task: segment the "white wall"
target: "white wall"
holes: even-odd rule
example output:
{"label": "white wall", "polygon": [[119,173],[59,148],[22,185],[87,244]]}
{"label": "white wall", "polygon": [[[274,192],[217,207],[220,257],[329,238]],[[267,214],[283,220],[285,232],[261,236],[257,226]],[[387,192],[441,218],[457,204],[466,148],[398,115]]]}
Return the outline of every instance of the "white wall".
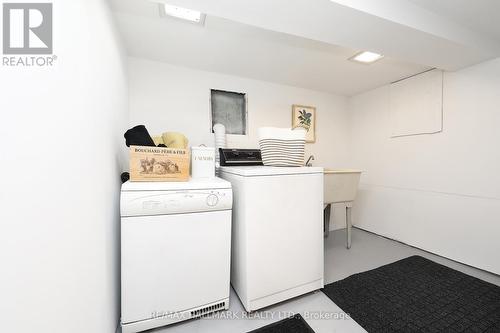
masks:
{"label": "white wall", "polygon": [[352,156],[352,165],[365,170],[358,199],[355,205],[353,219],[357,226],[407,243],[455,260],[500,274],[500,168],[500,153],[498,147],[500,140],[500,58],[453,73],[444,73],[444,128],[443,133],[395,138],[390,138],[390,130],[388,106],[388,86],[353,97],[350,101]]}
{"label": "white wall", "polygon": [[122,49],[115,31],[111,15],[104,0],[54,0],[54,52],[58,58],[53,68],[14,68],[0,67],[0,114],[2,150],[1,157],[0,208],[0,261],[2,265],[0,277],[0,306],[2,332],[114,332],[119,318],[119,180],[124,154],[124,141],[122,135],[128,124],[126,66]]}
{"label": "white wall", "polygon": [[[204,144],[213,146],[213,135],[210,131],[209,107],[210,89],[219,89],[247,93],[249,130],[249,136],[229,136],[227,145],[240,148],[258,148],[256,134],[257,128],[264,126],[291,127],[291,104],[313,105],[317,107],[316,143],[307,145],[306,155],[314,154],[315,158],[314,165],[329,167],[346,167],[348,130],[347,97],[266,82],[173,66],[165,63],[136,58],[129,58],[130,126],[144,124],[152,135],[168,131],[181,131],[190,139],[190,145]],[[338,226],[342,226],[343,216],[334,219]],[[340,215],[343,209],[337,209]]]}

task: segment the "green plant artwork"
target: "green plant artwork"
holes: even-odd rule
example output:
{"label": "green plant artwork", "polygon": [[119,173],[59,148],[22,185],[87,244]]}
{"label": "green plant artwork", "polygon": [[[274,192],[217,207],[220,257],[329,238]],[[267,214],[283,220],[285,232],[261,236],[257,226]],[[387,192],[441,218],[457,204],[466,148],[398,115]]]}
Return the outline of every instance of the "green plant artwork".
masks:
{"label": "green plant artwork", "polygon": [[312,113],[310,113],[305,110],[299,110],[299,114],[301,114],[298,116],[299,122],[299,124],[308,130],[309,130],[311,125]]}

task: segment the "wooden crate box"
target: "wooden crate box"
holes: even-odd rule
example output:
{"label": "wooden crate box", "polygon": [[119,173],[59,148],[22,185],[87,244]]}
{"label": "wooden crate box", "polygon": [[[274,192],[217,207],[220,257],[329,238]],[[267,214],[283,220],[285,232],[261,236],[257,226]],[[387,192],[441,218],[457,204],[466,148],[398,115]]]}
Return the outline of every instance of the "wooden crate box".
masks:
{"label": "wooden crate box", "polygon": [[189,178],[190,157],[189,150],[185,149],[168,148],[141,146],[130,146],[130,181],[187,181]]}

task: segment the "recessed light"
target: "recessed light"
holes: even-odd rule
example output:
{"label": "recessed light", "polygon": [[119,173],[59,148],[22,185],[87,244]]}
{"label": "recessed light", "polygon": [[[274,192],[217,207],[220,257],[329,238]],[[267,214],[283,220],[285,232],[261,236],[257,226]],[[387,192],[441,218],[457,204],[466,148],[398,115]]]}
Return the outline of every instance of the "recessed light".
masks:
{"label": "recessed light", "polygon": [[377,61],[384,57],[383,55],[376,53],[367,51],[363,51],[358,53],[349,59],[349,60],[366,64],[369,64]]}
{"label": "recessed light", "polygon": [[180,7],[167,4],[163,3],[159,3],[161,16],[171,16],[176,18],[186,20],[198,24],[203,25],[206,15],[198,11]]}

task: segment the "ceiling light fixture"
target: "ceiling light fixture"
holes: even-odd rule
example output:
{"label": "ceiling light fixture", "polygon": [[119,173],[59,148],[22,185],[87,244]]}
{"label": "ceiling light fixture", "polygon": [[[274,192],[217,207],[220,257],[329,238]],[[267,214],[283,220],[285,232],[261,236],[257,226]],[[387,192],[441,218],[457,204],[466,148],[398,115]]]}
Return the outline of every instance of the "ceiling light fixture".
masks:
{"label": "ceiling light fixture", "polygon": [[384,57],[383,55],[376,53],[367,51],[363,51],[356,54],[352,57],[347,60],[349,60],[365,64],[370,64],[379,60]]}
{"label": "ceiling light fixture", "polygon": [[189,21],[198,24],[203,25],[205,20],[206,15],[198,11],[180,7],[167,4],[163,3],[159,3],[161,16],[169,16]]}

